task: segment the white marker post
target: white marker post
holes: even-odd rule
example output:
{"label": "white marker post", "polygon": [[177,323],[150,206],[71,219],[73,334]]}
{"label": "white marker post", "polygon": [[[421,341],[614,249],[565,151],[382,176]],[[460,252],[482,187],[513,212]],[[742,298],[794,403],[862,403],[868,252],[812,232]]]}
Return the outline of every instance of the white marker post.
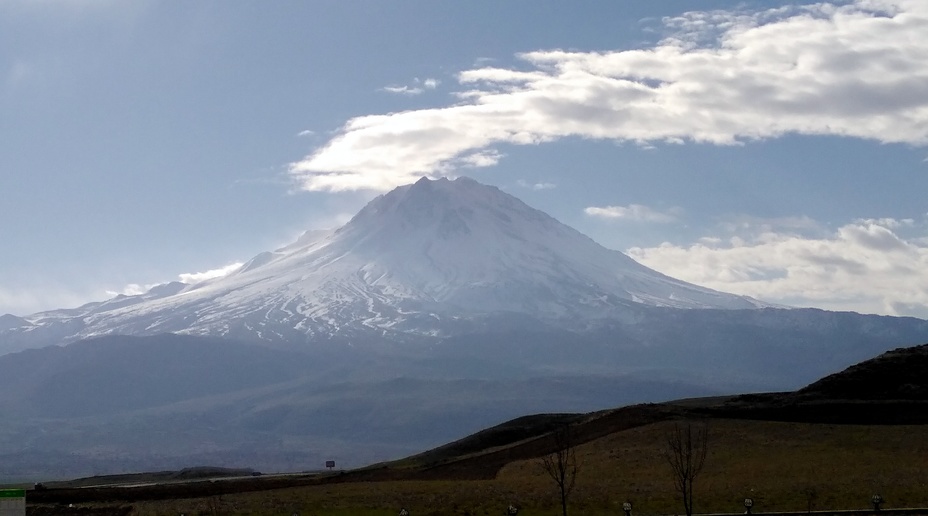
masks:
{"label": "white marker post", "polygon": [[21,489],[2,489],[0,492],[0,516],[25,516],[26,512],[25,490]]}

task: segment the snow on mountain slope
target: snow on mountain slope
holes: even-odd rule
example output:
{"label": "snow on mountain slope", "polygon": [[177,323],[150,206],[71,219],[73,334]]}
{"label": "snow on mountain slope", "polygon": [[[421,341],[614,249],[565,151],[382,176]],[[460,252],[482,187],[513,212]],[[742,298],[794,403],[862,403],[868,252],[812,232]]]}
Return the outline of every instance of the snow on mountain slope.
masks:
{"label": "snow on mountain slope", "polygon": [[580,326],[592,321],[614,317],[629,303],[682,308],[755,308],[765,305],[753,299],[722,293],[670,278],[641,265],[618,251],[608,250],[587,237],[500,190],[467,178],[430,180],[423,178],[414,184],[400,187],[372,201],[344,226],[331,232],[309,231],[292,244],[272,252],[261,253],[228,276],[189,286],[174,284],[160,286],[141,296],[121,297],[75,309],[41,313],[25,318],[30,324],[0,332],[0,336],[59,327],[54,333],[68,340],[103,334],[152,334],[166,332],[257,337],[266,340],[299,340],[317,336],[346,335],[362,332],[437,335],[448,334],[456,321],[499,312],[515,312],[565,325]]}

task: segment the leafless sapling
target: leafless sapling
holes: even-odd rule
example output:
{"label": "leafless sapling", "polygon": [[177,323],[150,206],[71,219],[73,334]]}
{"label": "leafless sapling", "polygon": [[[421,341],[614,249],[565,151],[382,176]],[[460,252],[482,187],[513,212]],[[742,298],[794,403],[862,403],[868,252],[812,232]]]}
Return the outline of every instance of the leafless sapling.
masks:
{"label": "leafless sapling", "polygon": [[555,449],[552,453],[542,458],[542,467],[545,473],[557,484],[563,516],[568,516],[568,500],[576,482],[576,477],[579,469],[572,440],[571,430],[568,424],[561,426],[552,433]]}
{"label": "leafless sapling", "polygon": [[665,436],[664,447],[662,451],[664,458],[671,468],[675,487],[682,499],[686,516],[693,516],[694,482],[702,470],[705,463],[708,447],[708,423],[684,423],[675,423]]}

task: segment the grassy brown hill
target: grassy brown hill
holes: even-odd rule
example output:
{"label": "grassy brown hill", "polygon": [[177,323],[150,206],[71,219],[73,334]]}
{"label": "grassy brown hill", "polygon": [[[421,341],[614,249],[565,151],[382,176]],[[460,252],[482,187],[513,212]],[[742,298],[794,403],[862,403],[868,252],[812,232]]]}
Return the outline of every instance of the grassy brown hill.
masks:
{"label": "grassy brown hill", "polygon": [[396,473],[395,478],[420,475],[426,478],[492,478],[504,466],[513,461],[542,456],[553,451],[552,429],[570,423],[574,444],[581,445],[614,433],[667,420],[694,418],[764,420],[769,421],[870,425],[875,424],[928,424],[928,344],[918,346],[893,350],[829,376],[795,392],[754,394],[726,397],[700,398],[656,404],[637,405],[581,415],[551,414],[528,416],[510,421],[424,453],[358,473],[369,478],[377,476],[376,470],[388,470]]}
{"label": "grassy brown hill", "polygon": [[[355,489],[347,486],[378,482],[393,485],[395,481],[459,481],[494,482],[503,479],[517,483],[518,475],[530,475],[539,486],[544,485],[530,465],[555,449],[551,430],[569,423],[573,445],[584,452],[589,470],[600,471],[608,478],[610,468],[627,468],[612,462],[626,461],[653,476],[653,482],[660,482],[660,459],[655,453],[668,424],[673,420],[710,419],[721,447],[712,452],[734,471],[747,467],[738,460],[747,460],[760,472],[779,464],[782,470],[769,475],[800,478],[810,486],[818,477],[850,474],[844,465],[859,462],[858,478],[832,488],[844,492],[870,482],[864,490],[873,491],[892,481],[905,488],[909,481],[899,475],[926,470],[926,465],[911,450],[928,450],[928,433],[917,425],[928,424],[928,373],[928,345],[894,350],[827,377],[795,392],[758,394],[679,400],[665,403],[636,405],[585,414],[544,414],[521,417],[414,456],[351,471],[313,475],[273,476],[168,486],[161,485],[117,489],[50,489],[30,494],[30,502],[189,498],[293,487],[330,486],[347,492]],[[733,497],[744,496],[733,492],[739,484],[720,473],[714,481],[725,484]],[[797,503],[800,486],[781,486],[781,495]],[[759,483],[766,481],[753,471],[745,477]],[[873,473],[881,461],[894,467]],[[928,493],[923,482],[909,489]],[[900,491],[908,499],[916,499],[909,491]]]}
{"label": "grassy brown hill", "polygon": [[825,399],[876,400],[928,400],[928,344],[918,346],[895,349],[877,357],[852,366],[843,371],[826,377],[798,391],[797,396]]}
{"label": "grassy brown hill", "polygon": [[722,403],[697,409],[708,416],[717,417],[817,423],[881,425],[886,424],[928,424],[928,344],[911,347],[895,349],[826,377],[794,392],[780,393],[751,394],[732,397]]}

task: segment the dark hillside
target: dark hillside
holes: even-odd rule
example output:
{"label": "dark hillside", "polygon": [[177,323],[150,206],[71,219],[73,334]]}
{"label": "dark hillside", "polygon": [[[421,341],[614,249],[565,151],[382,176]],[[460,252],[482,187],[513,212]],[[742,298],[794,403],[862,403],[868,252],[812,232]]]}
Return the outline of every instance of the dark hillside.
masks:
{"label": "dark hillside", "polygon": [[[570,440],[572,445],[581,445],[617,432],[670,419],[683,418],[691,415],[690,410],[669,404],[642,404],[585,414],[567,415],[543,415],[517,419],[489,429],[464,439],[403,460],[345,473],[337,481],[362,481],[416,479],[480,480],[494,478],[501,468],[515,461],[536,458],[552,452],[556,445],[551,431],[565,423],[570,423]],[[489,446],[479,449],[479,445],[515,439],[508,444]]]}
{"label": "dark hillside", "polygon": [[722,403],[696,410],[708,416],[776,421],[846,424],[928,424],[928,344],[907,348],[898,348],[852,366],[840,372],[828,376],[794,392],[782,393],[750,394],[734,397]]}
{"label": "dark hillside", "polygon": [[573,414],[539,414],[521,417],[481,431],[456,441],[408,458],[410,465],[434,465],[445,461],[449,459],[486,451],[490,449],[510,445],[526,439],[537,437],[552,431],[564,424],[571,424],[581,419],[583,415]]}
{"label": "dark hillside", "polygon": [[928,400],[928,343],[918,346],[894,349],[870,360],[865,361],[815,382],[797,392],[797,396],[821,399],[874,400]]}

